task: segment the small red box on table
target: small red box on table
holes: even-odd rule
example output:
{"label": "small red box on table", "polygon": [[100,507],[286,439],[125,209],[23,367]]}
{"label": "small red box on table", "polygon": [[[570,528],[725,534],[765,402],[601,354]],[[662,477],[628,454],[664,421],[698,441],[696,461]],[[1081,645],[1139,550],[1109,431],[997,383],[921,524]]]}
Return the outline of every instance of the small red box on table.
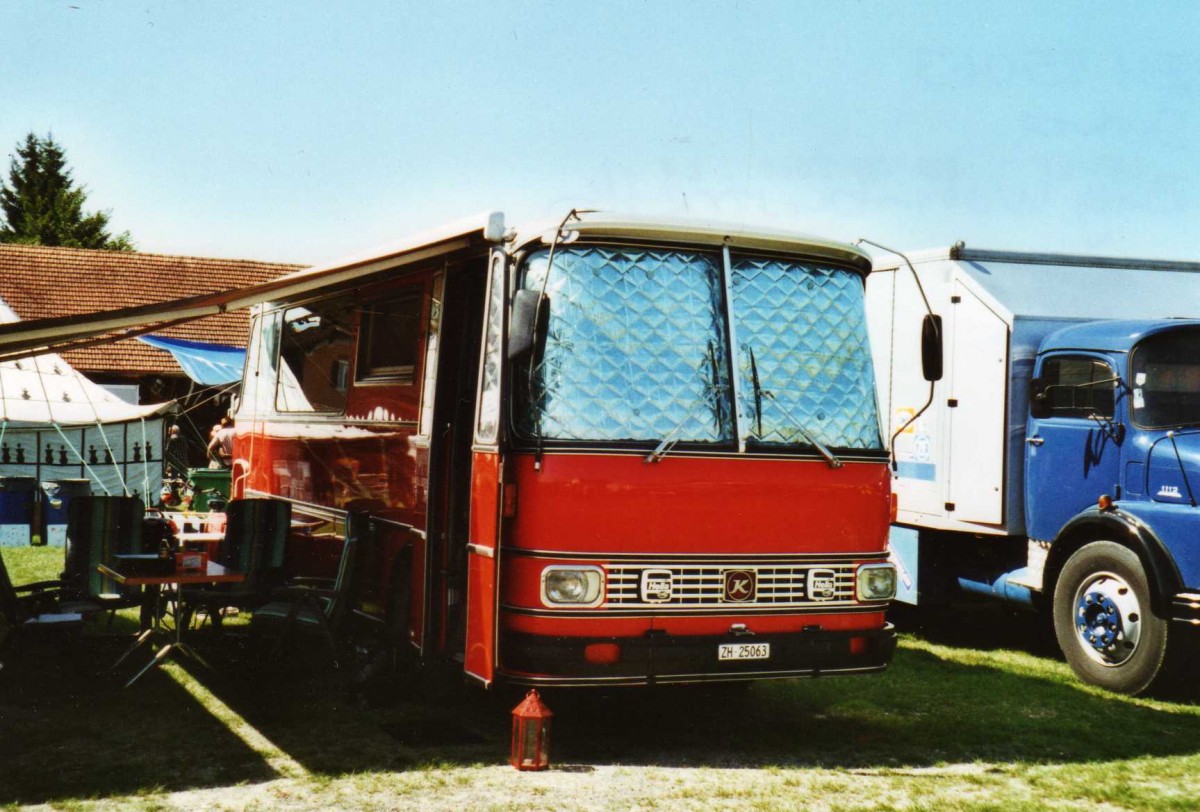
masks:
{"label": "small red box on table", "polygon": [[202,572],[206,570],[208,558],[208,553],[204,551],[181,551],[175,553],[175,559],[176,571],[183,572]]}

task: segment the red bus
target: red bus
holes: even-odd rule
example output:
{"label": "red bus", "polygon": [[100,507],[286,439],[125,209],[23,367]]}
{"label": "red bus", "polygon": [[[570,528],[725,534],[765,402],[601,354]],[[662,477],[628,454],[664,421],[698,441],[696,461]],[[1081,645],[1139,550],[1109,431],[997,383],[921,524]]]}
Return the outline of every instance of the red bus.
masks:
{"label": "red bus", "polygon": [[356,615],[386,628],[415,658],[453,660],[480,683],[578,686],[731,681],[874,672],[887,667],[896,641],[884,613],[896,586],[885,548],[891,509],[886,447],[881,439],[863,303],[869,256],[852,246],[794,234],[648,221],[572,211],[562,222],[528,232],[505,228],[501,214],[273,283],[280,296],[256,308],[236,416],[235,495],[286,498],[299,530],[289,542],[293,567],[316,571],[337,567],[341,527],[352,510],[368,512],[376,529],[357,561]]}

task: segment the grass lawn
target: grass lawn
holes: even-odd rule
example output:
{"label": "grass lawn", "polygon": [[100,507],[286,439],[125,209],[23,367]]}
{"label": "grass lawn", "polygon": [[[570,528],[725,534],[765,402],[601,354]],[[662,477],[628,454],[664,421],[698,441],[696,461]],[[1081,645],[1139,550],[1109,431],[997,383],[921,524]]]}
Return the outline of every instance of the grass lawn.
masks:
{"label": "grass lawn", "polygon": [[[1029,620],[986,608],[965,610],[957,623],[904,634],[892,669],[880,676],[756,684],[747,691],[702,692],[688,689],[551,695],[554,770],[521,774],[506,765],[511,698],[464,690],[452,675],[430,674],[417,685],[388,685],[368,704],[346,693],[340,675],[315,652],[295,654],[279,666],[264,666],[256,641],[234,634],[218,640],[204,629],[192,637],[214,669],[170,662],[130,689],[121,687],[131,669],[103,672],[129,640],[100,626],[66,650],[51,644],[23,645],[0,677],[0,805],[65,808],[224,809],[752,809],[1197,809],[1200,797],[1200,707],[1188,703],[1112,696],[1076,682]],[[53,576],[60,551],[5,549],[15,581]],[[113,628],[129,633],[131,618]]]}

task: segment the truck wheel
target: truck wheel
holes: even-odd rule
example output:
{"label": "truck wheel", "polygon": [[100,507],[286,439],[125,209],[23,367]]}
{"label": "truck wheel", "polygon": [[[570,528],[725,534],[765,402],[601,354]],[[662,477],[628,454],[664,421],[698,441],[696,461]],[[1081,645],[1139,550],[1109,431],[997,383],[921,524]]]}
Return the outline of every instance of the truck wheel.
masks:
{"label": "truck wheel", "polygon": [[1053,598],[1053,620],[1058,643],[1073,671],[1084,681],[1116,692],[1134,695],[1145,691],[1162,672],[1167,649],[1168,623],[1152,613],[1150,587],[1140,560],[1132,550],[1110,541],[1097,541],[1084,546],[1069,558],[1058,579]]}

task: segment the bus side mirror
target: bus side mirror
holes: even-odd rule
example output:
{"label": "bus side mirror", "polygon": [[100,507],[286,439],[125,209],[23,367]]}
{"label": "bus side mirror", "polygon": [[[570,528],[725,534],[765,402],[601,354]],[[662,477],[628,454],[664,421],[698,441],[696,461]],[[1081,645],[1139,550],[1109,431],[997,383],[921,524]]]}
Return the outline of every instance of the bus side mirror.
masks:
{"label": "bus side mirror", "polygon": [[1051,416],[1052,409],[1048,393],[1049,386],[1047,380],[1041,376],[1030,381],[1030,415],[1037,419],[1043,419]]}
{"label": "bus side mirror", "polygon": [[538,291],[523,289],[516,292],[513,299],[508,348],[508,358],[512,360],[520,358],[530,353],[533,349],[537,340],[536,330],[545,328],[546,319],[539,316],[549,298]]}
{"label": "bus side mirror", "polygon": [[923,377],[926,381],[933,382],[941,380],[943,376],[943,358],[942,319],[940,315],[928,314],[923,319],[921,335],[921,356]]}

